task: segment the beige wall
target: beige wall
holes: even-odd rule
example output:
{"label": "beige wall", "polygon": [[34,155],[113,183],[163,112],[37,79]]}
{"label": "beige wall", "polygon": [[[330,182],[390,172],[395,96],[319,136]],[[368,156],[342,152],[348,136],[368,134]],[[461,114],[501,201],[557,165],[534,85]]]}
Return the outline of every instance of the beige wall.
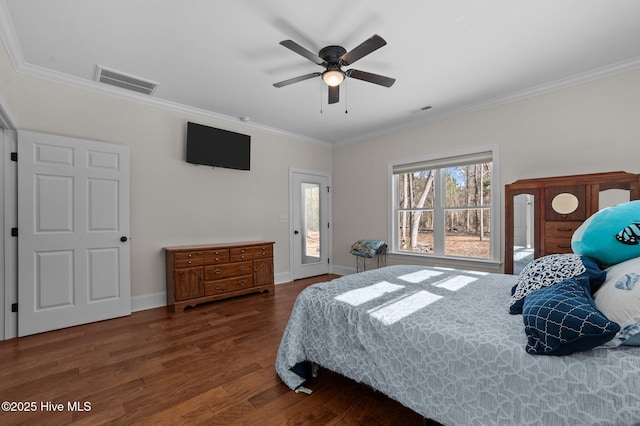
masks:
{"label": "beige wall", "polygon": [[[292,167],[332,173],[331,146],[310,143],[236,123],[138,102],[25,75],[14,71],[4,48],[0,43],[0,102],[12,115],[19,130],[26,130],[128,145],[131,151],[131,202],[132,296],[139,296],[165,292],[163,247],[173,245],[258,240],[275,240],[275,272],[286,278],[289,273],[289,240],[288,223],[280,223],[280,215],[288,215],[288,169]],[[191,121],[252,135],[252,160],[250,172],[191,165],[184,162],[186,121]]]}
{"label": "beige wall", "polygon": [[547,94],[537,96],[360,142],[335,148],[333,153],[334,217],[334,252],[332,258],[335,265],[353,268],[356,264],[349,252],[350,245],[360,238],[387,239],[388,211],[387,165],[390,161],[449,152],[484,145],[498,145],[500,158],[500,192],[504,193],[504,184],[523,178],[615,171],[640,172],[640,70],[635,70]]}
{"label": "beige wall", "polygon": [[[141,296],[164,292],[162,247],[169,245],[261,239],[275,240],[275,271],[285,277],[289,272],[289,224],[278,221],[281,214],[288,214],[288,168],[293,167],[333,173],[333,246],[332,263],[338,267],[354,268],[355,262],[349,252],[350,245],[359,238],[387,239],[388,209],[387,166],[390,161],[454,151],[482,145],[499,145],[501,192],[505,183],[523,178],[620,170],[639,173],[640,105],[640,69],[550,93],[335,148],[309,143],[235,123],[151,105],[15,73],[3,46],[0,50],[0,102],[11,114],[17,128],[128,145],[131,149],[132,295]],[[252,171],[244,172],[190,165],[184,162],[184,133],[187,120],[249,134],[252,138]]]}

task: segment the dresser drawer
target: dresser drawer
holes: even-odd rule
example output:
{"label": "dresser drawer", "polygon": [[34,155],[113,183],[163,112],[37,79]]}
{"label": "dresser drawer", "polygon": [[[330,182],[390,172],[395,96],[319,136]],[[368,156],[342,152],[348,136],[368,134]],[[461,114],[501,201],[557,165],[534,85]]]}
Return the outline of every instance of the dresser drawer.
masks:
{"label": "dresser drawer", "polygon": [[248,288],[252,287],[253,283],[252,276],[243,276],[245,277],[232,278],[224,280],[217,281],[205,282],[205,295],[212,295],[225,293]]}
{"label": "dresser drawer", "polygon": [[568,237],[570,238],[578,227],[584,222],[581,221],[546,221],[545,224],[545,237],[559,237],[564,238]]}
{"label": "dresser drawer", "polygon": [[211,265],[223,263],[229,263],[229,249],[220,249],[218,250],[209,250],[204,252],[204,265]]}
{"label": "dresser drawer", "polygon": [[252,249],[253,258],[272,257],[273,257],[273,246],[271,245],[264,245],[266,246],[254,247]]}
{"label": "dresser drawer", "polygon": [[244,261],[242,262],[237,262],[229,264],[230,272],[229,277],[235,277],[245,275],[251,275],[253,272],[252,265],[252,261]]}
{"label": "dresser drawer", "polygon": [[174,258],[174,268],[182,268],[192,266],[201,266],[203,263],[203,256],[202,252],[198,251],[192,252],[185,252],[175,253]]}
{"label": "dresser drawer", "polygon": [[204,279],[207,281],[218,280],[230,277],[230,269],[229,264],[224,264],[222,265],[208,265],[204,267]]}
{"label": "dresser drawer", "polygon": [[545,250],[546,254],[567,253],[572,253],[571,244],[571,237],[564,238],[558,237],[549,237],[545,239]]}
{"label": "dresser drawer", "polygon": [[252,287],[253,285],[253,275],[246,275],[248,276],[244,276],[232,278],[229,279],[232,287],[232,290],[245,288]]}
{"label": "dresser drawer", "polygon": [[253,255],[252,247],[242,247],[240,248],[230,248],[230,262],[234,262],[252,259]]}

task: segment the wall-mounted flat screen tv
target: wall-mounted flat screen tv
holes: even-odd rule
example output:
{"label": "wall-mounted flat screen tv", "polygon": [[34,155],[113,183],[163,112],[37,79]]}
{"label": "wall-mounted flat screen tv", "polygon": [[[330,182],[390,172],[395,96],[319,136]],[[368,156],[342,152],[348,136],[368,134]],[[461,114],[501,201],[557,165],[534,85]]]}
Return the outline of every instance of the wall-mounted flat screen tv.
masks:
{"label": "wall-mounted flat screen tv", "polygon": [[189,163],[241,170],[250,170],[251,144],[251,136],[211,127],[191,122],[188,122],[187,127],[186,161]]}

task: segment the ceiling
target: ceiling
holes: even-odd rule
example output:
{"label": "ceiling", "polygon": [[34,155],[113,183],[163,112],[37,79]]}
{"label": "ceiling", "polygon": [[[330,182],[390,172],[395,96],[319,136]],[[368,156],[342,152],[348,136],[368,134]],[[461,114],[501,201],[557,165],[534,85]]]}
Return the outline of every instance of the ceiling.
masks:
{"label": "ceiling", "polygon": [[[126,92],[94,81],[97,65],[159,83],[152,96],[130,92],[135,97],[209,113],[219,118],[244,121],[255,126],[316,141],[341,144],[408,127],[640,66],[640,1],[634,0],[422,0],[325,0],[319,3],[290,0],[55,0],[0,0],[0,33],[16,67],[23,72],[105,90]],[[273,83],[324,69],[278,43],[289,38],[315,53],[326,45],[341,45],[348,51],[376,33],[385,39],[388,44],[349,67],[398,79],[391,89],[350,78],[341,87],[339,104],[327,104],[327,88],[318,77],[277,89]]]}

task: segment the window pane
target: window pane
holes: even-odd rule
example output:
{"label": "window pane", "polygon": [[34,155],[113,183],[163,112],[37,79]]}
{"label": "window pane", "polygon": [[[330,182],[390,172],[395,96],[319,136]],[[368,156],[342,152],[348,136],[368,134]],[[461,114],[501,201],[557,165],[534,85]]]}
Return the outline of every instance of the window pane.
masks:
{"label": "window pane", "polygon": [[434,204],[434,173],[431,171],[422,171],[420,172],[406,173],[398,175],[398,180],[399,208],[432,208]]}
{"label": "window pane", "polygon": [[433,253],[434,249],[433,226],[433,211],[417,211],[404,211],[398,212],[398,222],[399,226],[398,237],[398,250],[417,253]]}
{"label": "window pane", "polygon": [[489,258],[490,254],[490,213],[489,209],[447,209],[445,212],[445,255],[466,257]]}
{"label": "window pane", "polygon": [[445,256],[496,260],[500,238],[500,228],[496,229],[495,239],[490,238],[490,220],[496,220],[495,215],[491,215],[492,201],[492,185],[493,149],[474,152],[457,153],[447,156],[420,158],[400,164],[393,164],[390,177],[394,185],[392,193],[393,207],[393,251],[429,256]]}
{"label": "window pane", "polygon": [[302,264],[315,263],[320,260],[320,206],[319,185],[315,183],[301,183],[301,198],[302,204],[301,208],[302,216],[304,221],[303,226],[303,237],[301,240],[303,257]]}
{"label": "window pane", "polygon": [[491,190],[490,186],[491,178],[491,170],[492,162],[473,164],[444,168],[445,184],[445,207],[463,207],[488,206],[491,202]]}

